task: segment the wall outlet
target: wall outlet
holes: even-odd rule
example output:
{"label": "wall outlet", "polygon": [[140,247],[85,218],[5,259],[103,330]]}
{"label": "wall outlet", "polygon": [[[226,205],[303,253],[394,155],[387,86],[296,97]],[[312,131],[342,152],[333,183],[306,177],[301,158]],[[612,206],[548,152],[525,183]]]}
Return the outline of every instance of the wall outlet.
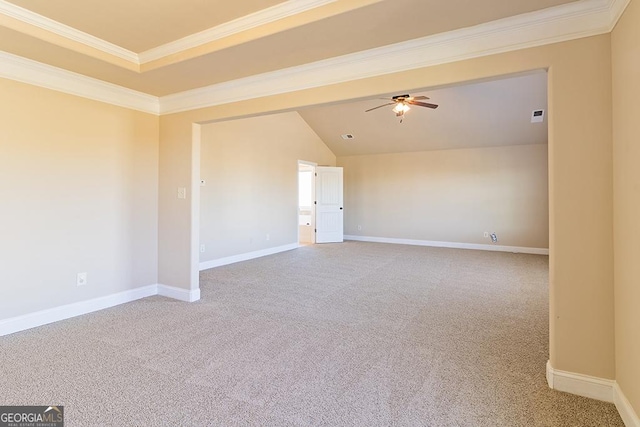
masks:
{"label": "wall outlet", "polygon": [[491,239],[493,243],[497,243],[498,242],[498,238],[496,233],[494,232],[490,235],[491,237]]}
{"label": "wall outlet", "polygon": [[87,272],[82,272],[77,274],[77,286],[83,286],[87,284]]}
{"label": "wall outlet", "polygon": [[201,244],[200,247],[200,253],[204,253],[206,251],[206,247],[205,244]]}
{"label": "wall outlet", "polygon": [[266,240],[269,241],[270,239],[270,235],[268,234],[266,234]]}
{"label": "wall outlet", "polygon": [[489,233],[485,231],[484,233],[484,237],[487,238],[489,237]]}
{"label": "wall outlet", "polygon": [[362,230],[362,226],[360,225],[357,226],[358,231],[361,231]]}
{"label": "wall outlet", "polygon": [[178,187],[177,191],[177,195],[178,199],[186,199],[186,188],[184,187]]}

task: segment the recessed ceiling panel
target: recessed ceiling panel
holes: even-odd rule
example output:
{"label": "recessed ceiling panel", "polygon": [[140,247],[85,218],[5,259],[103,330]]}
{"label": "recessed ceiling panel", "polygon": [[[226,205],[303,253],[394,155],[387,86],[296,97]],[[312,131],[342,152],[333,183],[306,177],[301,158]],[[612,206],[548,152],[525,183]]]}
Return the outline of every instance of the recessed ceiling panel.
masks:
{"label": "recessed ceiling panel", "polygon": [[283,2],[283,0],[244,0],[240,1],[218,0],[10,0],[10,2],[44,16],[130,50],[138,53],[267,8]]}
{"label": "recessed ceiling panel", "polygon": [[[0,49],[41,62],[154,95],[161,96],[325,59],[475,25],[510,16],[572,2],[568,0],[541,0],[534,2],[518,0],[489,0],[481,2],[474,0],[386,0],[268,35],[250,38],[230,47],[138,74],[56,45],[4,28],[0,28]],[[129,1],[117,0],[107,2],[66,0],[13,0],[13,2],[131,49],[142,50],[241,15],[279,3],[273,0],[232,2],[188,0]]]}

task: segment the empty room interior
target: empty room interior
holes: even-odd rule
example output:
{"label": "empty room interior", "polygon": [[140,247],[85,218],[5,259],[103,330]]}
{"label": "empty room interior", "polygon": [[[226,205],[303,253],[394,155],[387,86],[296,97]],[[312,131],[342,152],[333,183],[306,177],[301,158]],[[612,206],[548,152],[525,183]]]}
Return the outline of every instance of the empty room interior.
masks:
{"label": "empty room interior", "polygon": [[640,121],[640,0],[449,1],[399,0],[292,0],[127,2],[0,0],[0,188],[5,200],[0,211],[0,424],[27,411],[53,414],[68,425],[445,426],[640,426],[640,246],[640,193]]}

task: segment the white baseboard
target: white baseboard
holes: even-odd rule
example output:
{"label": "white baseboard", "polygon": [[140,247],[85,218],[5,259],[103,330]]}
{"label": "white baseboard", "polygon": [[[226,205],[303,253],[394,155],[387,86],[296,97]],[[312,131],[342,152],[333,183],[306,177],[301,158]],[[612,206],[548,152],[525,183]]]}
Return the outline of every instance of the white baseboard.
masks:
{"label": "white baseboard", "polygon": [[612,403],[614,402],[614,389],[615,381],[554,369],[551,365],[550,360],[547,363],[547,380],[550,388],[560,391]]}
{"label": "white baseboard", "polygon": [[152,296],[157,294],[158,285],[150,285],[144,287],[133,289],[102,297],[70,304],[40,311],[16,317],[0,320],[0,336],[6,335],[63,320],[89,313],[101,310],[147,297]]}
{"label": "white baseboard", "polygon": [[640,427],[640,418],[633,408],[628,400],[617,383],[614,386],[613,394],[614,400],[615,405],[626,427]]}
{"label": "white baseboard", "polygon": [[611,403],[614,403],[626,427],[640,427],[640,419],[616,381],[599,378],[586,375],[573,373],[554,369],[548,360],[546,368],[546,374],[549,387],[556,390]]}
{"label": "white baseboard", "polygon": [[290,244],[266,249],[217,259],[200,263],[199,266],[200,271],[244,261],[245,261],[291,250],[299,248],[298,242],[293,244]]}
{"label": "white baseboard", "polygon": [[200,289],[190,290],[183,289],[165,285],[158,285],[158,290],[157,294],[163,296],[182,301],[187,302],[194,302],[200,300]]}
{"label": "white baseboard", "polygon": [[0,336],[6,335],[82,315],[98,311],[151,296],[159,295],[187,302],[193,302],[200,299],[200,289],[189,290],[163,285],[154,284],[93,299],[65,305],[6,319],[0,321]]}
{"label": "white baseboard", "polygon": [[383,243],[397,244],[446,248],[463,249],[520,253],[542,255],[549,255],[549,248],[536,248],[509,246],[495,245],[477,244],[453,242],[433,241],[406,239],[363,236],[349,235],[345,235],[343,239],[347,240],[368,242]]}

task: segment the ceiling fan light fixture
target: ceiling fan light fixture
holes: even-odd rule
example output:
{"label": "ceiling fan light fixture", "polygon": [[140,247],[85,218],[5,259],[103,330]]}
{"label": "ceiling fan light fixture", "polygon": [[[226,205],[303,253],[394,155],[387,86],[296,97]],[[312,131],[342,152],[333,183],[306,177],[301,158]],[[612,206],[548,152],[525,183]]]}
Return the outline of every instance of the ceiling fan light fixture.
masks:
{"label": "ceiling fan light fixture", "polygon": [[403,114],[408,111],[410,110],[410,108],[407,104],[403,103],[398,103],[393,109],[393,111],[397,114]]}
{"label": "ceiling fan light fixture", "polygon": [[389,106],[393,106],[392,110],[397,117],[403,117],[405,113],[411,109],[409,105],[429,108],[434,109],[438,108],[438,104],[433,104],[420,101],[418,100],[425,100],[430,99],[426,96],[422,95],[418,96],[398,95],[391,98],[380,98],[392,102],[390,102],[365,110],[365,113]]}

